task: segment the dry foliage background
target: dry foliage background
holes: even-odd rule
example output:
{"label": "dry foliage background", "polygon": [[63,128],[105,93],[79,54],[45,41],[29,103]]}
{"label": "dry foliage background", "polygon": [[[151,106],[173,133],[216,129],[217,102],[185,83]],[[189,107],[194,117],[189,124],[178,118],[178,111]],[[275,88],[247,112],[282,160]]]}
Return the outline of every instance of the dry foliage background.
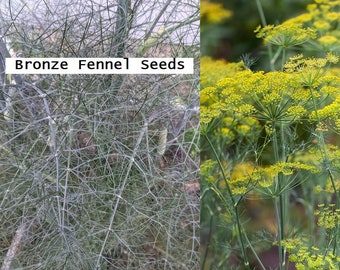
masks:
{"label": "dry foliage background", "polygon": [[[1,9],[1,53],[0,178],[0,252],[1,270],[18,269],[198,269],[199,225],[199,154],[198,139],[199,77],[198,73],[199,57],[198,36],[199,2],[174,0],[150,2],[137,0],[133,1],[37,1],[33,3],[22,1],[7,1]],[[78,75],[4,76],[5,45],[14,56],[31,57],[119,57],[127,56],[164,57],[195,57],[195,75]],[[144,46],[163,26],[165,30],[150,45]],[[172,17],[179,11],[186,11],[183,18]]]}

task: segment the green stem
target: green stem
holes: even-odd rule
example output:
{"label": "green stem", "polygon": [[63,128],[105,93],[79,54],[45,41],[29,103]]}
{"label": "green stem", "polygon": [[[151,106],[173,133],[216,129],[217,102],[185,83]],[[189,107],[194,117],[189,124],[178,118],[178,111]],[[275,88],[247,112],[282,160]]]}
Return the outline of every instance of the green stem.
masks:
{"label": "green stem", "polygon": [[274,56],[271,56],[270,64],[274,67],[275,63],[279,57],[283,49],[282,47],[279,47],[276,52]]}
{"label": "green stem", "polygon": [[217,153],[215,148],[207,135],[204,135],[204,136],[213,152],[214,155],[221,171],[223,178],[225,182],[226,187],[228,195],[230,196],[231,203],[233,206],[237,203],[236,202],[233,196],[231,189],[227,180],[227,178],[225,174],[223,166]]}
{"label": "green stem", "polygon": [[286,50],[284,47],[282,50],[282,60],[281,67],[281,71],[283,71],[285,62],[286,60]]}
{"label": "green stem", "polygon": [[226,186],[227,192],[230,198],[230,203],[229,208],[231,206],[232,211],[236,225],[238,240],[240,245],[245,267],[246,270],[250,270],[249,262],[245,247],[243,236],[244,234],[241,224],[238,211],[238,207],[239,201],[236,201],[233,195],[225,174],[223,166],[218,154],[215,148],[207,135],[206,134],[202,136],[204,136],[213,152],[214,155],[218,164],[224,180]]}
{"label": "green stem", "polygon": [[[284,250],[282,246],[282,241],[285,235],[285,205],[286,207],[285,200],[285,195],[283,191],[285,187],[285,176],[280,172],[276,178],[276,188],[277,188],[276,192],[277,196],[275,199],[275,213],[277,222],[278,238],[279,264],[279,270],[283,270],[285,265],[285,257]],[[277,130],[275,128],[275,132],[273,135],[273,141],[274,159],[276,163],[280,161],[284,162],[286,154],[285,155],[284,134],[284,130],[283,123],[281,123],[280,130],[280,136],[281,141],[279,146]],[[271,124],[275,127],[275,121]]]}
{"label": "green stem", "polygon": [[[334,176],[331,169],[331,163],[328,156],[326,144],[323,132],[318,130],[316,130],[317,140],[318,138],[321,153],[323,157],[324,161],[326,165],[326,170],[330,179],[334,193],[335,207],[336,210],[340,207],[339,196],[339,192],[336,187],[335,182]],[[338,227],[338,221],[335,230],[333,242],[333,255],[337,256],[337,248],[338,230],[339,226]],[[310,86],[309,88],[312,98],[313,105],[315,112],[317,120],[320,124],[321,120],[318,115],[317,107],[317,103],[314,96],[312,92],[312,88]]]}
{"label": "green stem", "polygon": [[205,266],[208,255],[208,252],[210,244],[212,232],[213,221],[213,217],[215,216],[211,215],[209,224],[209,228],[208,239],[205,250],[203,257],[203,259],[201,265],[201,269],[205,269]]}
{"label": "green stem", "polygon": [[249,247],[258,263],[262,270],[266,270],[266,269],[261,260],[258,256],[256,251],[255,250],[246,234],[244,234],[245,239],[247,242]]}
{"label": "green stem", "polygon": [[[263,27],[267,25],[266,19],[265,16],[262,5],[260,0],[256,0],[256,3],[258,11],[260,16],[261,22]],[[269,57],[270,61],[270,67],[272,71],[275,70],[274,64],[273,64],[271,60],[273,55],[271,44],[268,44],[267,47]]]}

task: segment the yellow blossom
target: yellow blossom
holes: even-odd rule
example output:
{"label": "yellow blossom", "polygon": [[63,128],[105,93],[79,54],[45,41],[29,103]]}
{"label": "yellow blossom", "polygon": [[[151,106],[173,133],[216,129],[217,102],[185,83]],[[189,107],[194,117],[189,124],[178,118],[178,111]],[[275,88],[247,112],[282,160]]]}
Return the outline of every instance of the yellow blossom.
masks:
{"label": "yellow blossom", "polygon": [[221,134],[226,143],[228,143],[234,140],[235,139],[235,135],[232,130],[229,130],[231,129],[224,127],[226,128],[221,128]]}
{"label": "yellow blossom", "polygon": [[330,28],[330,24],[328,22],[319,20],[317,22],[316,20],[313,24],[314,27],[318,30],[328,30]]}
{"label": "yellow blossom", "polygon": [[231,77],[237,73],[237,72],[245,69],[244,65],[242,62],[234,63],[227,63],[226,61],[222,60],[214,60],[209,57],[205,56],[200,58],[200,78],[201,88],[205,88],[206,87],[215,85],[217,81],[226,76],[227,75]]}
{"label": "yellow blossom", "polygon": [[200,103],[202,104],[207,103],[207,104],[211,103],[214,98],[214,97],[216,94],[216,88],[211,86],[209,87],[207,87],[201,90],[200,95]]}
{"label": "yellow blossom", "polygon": [[339,211],[335,211],[338,210],[328,206],[321,206],[323,205],[319,206],[319,209],[315,210],[314,214],[318,217],[318,223],[317,221],[318,226],[324,227],[324,228],[328,229],[332,229],[339,225],[340,223],[339,221],[340,215]]}
{"label": "yellow blossom", "polygon": [[307,269],[310,270],[318,270],[322,269],[333,270],[337,270],[338,266],[337,262],[339,257],[334,256],[331,252],[320,252],[320,248],[313,246],[307,246],[306,242],[308,242],[308,239],[292,238],[288,238],[281,241],[282,246],[286,248],[289,253],[289,261],[294,262],[297,270]]}
{"label": "yellow blossom", "polygon": [[300,118],[307,114],[307,109],[306,109],[300,105],[295,105],[297,106],[292,106],[287,109],[287,113],[288,115],[293,117],[296,118]]}
{"label": "yellow blossom", "polygon": [[329,46],[337,43],[338,41],[339,40],[335,37],[330,35],[326,35],[324,36],[323,36],[318,39],[319,43],[325,46]]}
{"label": "yellow blossom", "polygon": [[284,48],[292,47],[301,44],[305,42],[309,39],[315,38],[315,31],[310,28],[302,28],[300,24],[287,23],[283,23],[277,26],[269,25],[262,28],[258,28],[254,31],[257,32],[256,37],[264,39],[266,43],[269,43],[280,46]]}
{"label": "yellow blossom", "polygon": [[320,90],[320,92],[322,92],[325,96],[329,95],[331,96],[335,96],[339,94],[340,89],[337,87],[331,86],[325,85],[327,86],[323,86]]}
{"label": "yellow blossom", "polygon": [[251,131],[251,130],[250,126],[246,125],[240,125],[238,126],[237,127],[237,131],[240,135],[245,136]]}
{"label": "yellow blossom", "polygon": [[218,3],[214,3],[206,1],[202,1],[200,4],[200,14],[201,20],[205,19],[210,23],[218,23],[222,21],[231,17],[232,16],[232,12],[228,10],[224,9],[222,5]]}
{"label": "yellow blossom", "polygon": [[297,90],[291,95],[292,99],[299,102],[300,101],[307,101],[312,98],[311,92],[307,89],[305,88],[301,88]]}
{"label": "yellow blossom", "polygon": [[256,111],[254,106],[250,104],[244,104],[242,105],[241,105],[235,108],[235,112],[243,113],[241,114],[243,115],[247,115],[251,114],[251,113]]}
{"label": "yellow blossom", "polygon": [[326,58],[329,63],[335,64],[339,62],[339,58],[338,55],[334,54],[329,52],[329,54],[328,52]]}
{"label": "yellow blossom", "polygon": [[340,19],[340,12],[328,12],[325,14],[325,18],[330,21],[336,21]]}
{"label": "yellow blossom", "polygon": [[243,179],[249,177],[249,176],[253,171],[255,166],[250,163],[238,163],[233,169],[231,176],[231,181],[240,181],[240,179]]}
{"label": "yellow blossom", "polygon": [[[333,180],[333,183],[328,178],[328,182],[326,184],[324,191],[329,193],[332,194],[335,192],[339,190],[340,190],[340,180],[338,179]],[[334,189],[333,184],[334,182],[334,184],[336,191]]]}
{"label": "yellow blossom", "polygon": [[262,103],[265,105],[275,104],[281,101],[282,100],[282,96],[278,93],[276,92],[272,92],[268,94],[263,97]]}

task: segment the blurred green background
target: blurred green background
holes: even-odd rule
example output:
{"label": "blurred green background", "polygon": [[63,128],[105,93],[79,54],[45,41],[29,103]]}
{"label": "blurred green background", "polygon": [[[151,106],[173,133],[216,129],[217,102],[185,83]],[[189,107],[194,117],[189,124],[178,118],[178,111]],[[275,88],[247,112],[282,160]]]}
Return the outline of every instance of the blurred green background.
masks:
{"label": "blurred green background", "polygon": [[[266,52],[262,46],[262,40],[255,37],[254,31],[258,25],[262,25],[257,6],[257,2],[261,3],[267,24],[278,24],[289,18],[293,17],[305,11],[306,5],[314,1],[308,0],[230,0],[226,1],[220,0],[218,1],[201,1],[201,7],[206,3],[220,4],[225,9],[231,11],[231,16],[224,18],[217,22],[212,22],[202,8],[201,9],[201,55],[210,56],[216,59],[224,59],[230,62],[238,62],[241,58],[241,56],[247,54],[252,57],[259,58],[259,63],[266,61]],[[256,69],[264,68],[259,64]]]}

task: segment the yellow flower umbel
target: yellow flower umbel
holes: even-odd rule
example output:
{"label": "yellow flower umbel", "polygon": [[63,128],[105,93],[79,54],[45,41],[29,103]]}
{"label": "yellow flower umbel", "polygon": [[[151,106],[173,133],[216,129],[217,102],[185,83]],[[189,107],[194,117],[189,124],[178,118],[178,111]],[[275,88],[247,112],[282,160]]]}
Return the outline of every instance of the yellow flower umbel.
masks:
{"label": "yellow flower umbel", "polygon": [[330,0],[326,1],[314,0],[315,3],[307,6],[307,12],[296,17],[289,19],[282,24],[288,26],[288,25],[295,26],[291,28],[294,29],[294,27],[300,28],[300,32],[303,29],[309,29],[314,32],[310,37],[310,42],[307,46],[322,51],[327,52],[331,51],[334,52],[340,50],[340,32],[338,29],[338,22],[340,18],[340,14],[339,10],[340,6],[340,2],[336,0]]}
{"label": "yellow flower umbel", "polygon": [[[339,196],[340,178],[340,157],[339,142],[327,136],[340,134],[340,68],[332,68],[339,60],[337,51],[340,46],[340,0],[315,0],[315,4],[308,6],[308,12],[276,26],[268,26],[257,29],[257,36],[263,38],[268,50],[271,72],[253,71],[243,63],[228,63],[207,58],[203,59],[201,69],[201,127],[204,131],[201,146],[203,157],[217,160],[217,165],[210,175],[205,175],[204,181],[216,197],[212,199],[211,210],[216,205],[222,205],[224,210],[228,214],[229,220],[219,226],[230,231],[236,228],[240,246],[247,237],[246,232],[239,222],[241,206],[245,199],[257,191],[272,201],[275,214],[276,233],[281,269],[285,268],[285,250],[298,270],[340,269],[339,244],[340,200]],[[299,203],[298,208],[304,207],[304,214],[308,216],[306,224],[297,224],[297,230],[290,230],[292,221],[295,217],[292,207],[295,202]],[[311,52],[319,57],[307,57],[300,53],[287,61],[290,54],[287,48],[293,47],[297,51],[308,45],[318,50]],[[332,198],[334,205],[321,206],[313,213],[312,209],[320,202],[329,202]],[[277,71],[277,59],[282,58],[280,67]],[[332,139],[333,148],[326,144],[328,139]],[[302,237],[308,233],[308,240]],[[288,239],[297,235],[298,239]]]}
{"label": "yellow flower umbel", "polygon": [[340,225],[340,209],[334,209],[335,205],[331,204],[328,206],[323,205],[325,204],[320,204],[318,208],[314,213],[318,220],[317,222],[318,226],[323,227],[327,229],[333,229]]}
{"label": "yellow flower umbel", "polygon": [[269,25],[262,28],[258,27],[255,31],[257,38],[263,38],[265,42],[279,46],[284,48],[288,48],[296,46],[306,42],[307,40],[315,38],[315,31],[310,28],[302,28],[301,24],[284,23],[276,26]]}
{"label": "yellow flower umbel", "polygon": [[215,85],[217,81],[228,75],[229,76],[231,77],[239,71],[244,70],[245,68],[244,64],[242,62],[234,63],[227,63],[226,61],[222,60],[214,60],[211,58],[206,56],[202,56],[200,60],[200,80],[201,88],[203,88]]}
{"label": "yellow flower umbel", "polygon": [[246,162],[242,163],[240,163],[235,165],[231,173],[229,184],[234,195],[238,194],[241,195],[246,193],[249,187],[251,187],[253,183],[251,176],[254,170],[254,165],[250,163]]}
{"label": "yellow flower umbel", "polygon": [[306,244],[307,240],[303,238],[299,239],[288,238],[290,239],[283,240],[282,244],[286,249],[289,254],[289,261],[294,262],[297,270],[319,270],[323,269],[332,270],[338,270],[339,268],[340,256],[334,256],[331,251],[325,251],[327,252],[321,251],[318,247],[312,246],[310,247]]}

